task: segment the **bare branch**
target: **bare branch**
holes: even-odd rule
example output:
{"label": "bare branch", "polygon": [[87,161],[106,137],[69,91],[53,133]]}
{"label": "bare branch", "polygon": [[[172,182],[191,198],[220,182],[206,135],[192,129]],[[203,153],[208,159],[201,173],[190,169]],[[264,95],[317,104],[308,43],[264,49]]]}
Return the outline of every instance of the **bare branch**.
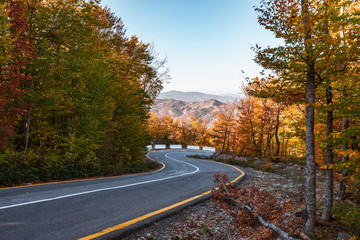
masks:
{"label": "bare branch", "polygon": [[222,183],[227,195],[227,198],[233,202],[237,207],[246,209],[247,210],[252,214],[255,215],[262,225],[274,231],[282,237],[282,238],[292,240],[296,240],[296,238],[291,237],[288,233],[282,230],[277,226],[273,224],[269,223],[262,218],[259,214],[254,214],[253,212],[253,208],[249,206],[237,201],[233,198],[232,198],[223,181],[220,182]]}
{"label": "bare branch", "polygon": [[68,2],[68,0],[66,0],[60,8],[57,13],[52,23],[52,25],[51,25],[46,33],[47,34],[49,33],[51,29],[53,29],[57,21],[58,17],[60,13],[64,7]]}

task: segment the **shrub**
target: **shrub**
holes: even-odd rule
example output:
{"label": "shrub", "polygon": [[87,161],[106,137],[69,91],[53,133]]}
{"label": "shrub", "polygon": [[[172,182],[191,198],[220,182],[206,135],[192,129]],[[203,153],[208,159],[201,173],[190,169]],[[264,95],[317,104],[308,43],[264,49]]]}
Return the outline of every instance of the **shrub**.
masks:
{"label": "shrub", "polygon": [[339,221],[346,225],[349,230],[350,231],[357,236],[360,237],[360,220],[359,222],[360,216],[360,207],[358,206],[352,206],[347,204],[343,202],[343,203],[336,202],[334,203],[333,212],[334,218],[338,221]]}
{"label": "shrub", "polygon": [[41,174],[38,173],[41,172],[40,167],[36,160],[36,156],[31,152],[24,152],[8,151],[0,155],[0,185],[8,185],[15,184],[23,182],[37,181],[41,179]]}
{"label": "shrub", "polygon": [[150,161],[122,159],[113,159],[110,161],[102,163],[97,157],[93,151],[66,152],[62,154],[41,155],[30,151],[24,152],[8,151],[0,155],[0,185],[8,186],[28,182],[32,182],[56,180],[64,180],[97,176],[101,176],[116,175],[130,173],[143,172],[157,167],[157,163]]}
{"label": "shrub", "polygon": [[269,162],[267,163],[261,167],[261,170],[265,172],[274,172],[274,169],[271,163]]}

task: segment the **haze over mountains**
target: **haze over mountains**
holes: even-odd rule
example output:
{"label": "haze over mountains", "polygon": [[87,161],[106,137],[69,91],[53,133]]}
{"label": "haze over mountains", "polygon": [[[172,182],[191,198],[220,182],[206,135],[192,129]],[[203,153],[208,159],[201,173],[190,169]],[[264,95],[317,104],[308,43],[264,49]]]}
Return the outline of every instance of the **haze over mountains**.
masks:
{"label": "haze over mountains", "polygon": [[172,99],[157,99],[155,104],[151,110],[156,113],[159,117],[163,117],[167,115],[171,116],[174,119],[179,118],[189,120],[191,119],[191,117],[201,118],[210,122],[211,124],[215,120],[219,105],[220,106],[224,104],[214,99],[212,99],[200,102],[189,102]]}
{"label": "haze over mountains", "polygon": [[231,94],[217,95],[207,94],[199,92],[189,92],[173,91],[169,91],[167,92],[163,92],[159,94],[158,99],[173,99],[182,101],[193,102],[199,102],[213,99],[218,101],[222,103],[231,103],[235,101],[239,98],[239,96],[235,94]]}
{"label": "haze over mountains", "polygon": [[219,106],[236,101],[237,97],[229,95],[228,96],[224,96],[207,94],[199,92],[190,92],[171,91],[167,92],[161,93],[157,99],[155,104],[151,110],[156,113],[159,117],[163,117],[167,115],[171,116],[174,119],[179,118],[189,120],[191,119],[191,117],[201,118],[208,121],[209,125],[212,125],[212,123],[216,118]]}

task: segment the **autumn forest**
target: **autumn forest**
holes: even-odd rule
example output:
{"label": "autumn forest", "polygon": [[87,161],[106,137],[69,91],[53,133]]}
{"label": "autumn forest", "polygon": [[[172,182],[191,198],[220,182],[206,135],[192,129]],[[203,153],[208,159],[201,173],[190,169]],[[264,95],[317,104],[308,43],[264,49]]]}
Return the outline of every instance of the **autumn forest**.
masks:
{"label": "autumn forest", "polygon": [[[316,170],[326,171],[327,188],[322,218],[327,222],[331,217],[334,191],[340,191],[341,196],[360,203],[360,80],[359,76],[360,36],[360,2],[351,0],[320,1],[304,0],[263,0],[256,9],[259,24],[284,41],[284,45],[276,47],[253,46],[255,62],[265,69],[257,78],[246,78],[242,87],[241,99],[233,103],[220,106],[215,121],[210,123],[200,118],[174,119],[169,116],[160,117],[149,110],[169,77],[165,59],[159,59],[152,46],[133,36],[127,36],[123,22],[107,8],[102,7],[98,1],[73,0],[59,1],[40,1],[9,0],[0,2],[0,185],[9,185],[32,181],[44,181],[120,174],[147,170],[150,163],[142,160],[147,145],[152,143],[212,146],[220,153],[238,156],[251,156],[265,159],[269,162],[290,159],[306,162],[306,220],[302,231],[312,236],[316,220]],[[334,189],[334,181],[340,182],[340,189]]]}
{"label": "autumn forest", "polygon": [[8,184],[40,180],[63,179],[101,175],[111,175],[134,170],[139,171],[142,167],[141,158],[148,139],[145,129],[145,125],[151,103],[162,88],[162,82],[168,79],[167,71],[163,60],[158,60],[150,45],[142,42],[135,37],[127,37],[121,20],[112,14],[109,9],[101,7],[97,1],[2,1],[0,10],[1,44],[0,72],[1,76],[0,93],[0,147],[2,154],[0,158],[0,184]]}

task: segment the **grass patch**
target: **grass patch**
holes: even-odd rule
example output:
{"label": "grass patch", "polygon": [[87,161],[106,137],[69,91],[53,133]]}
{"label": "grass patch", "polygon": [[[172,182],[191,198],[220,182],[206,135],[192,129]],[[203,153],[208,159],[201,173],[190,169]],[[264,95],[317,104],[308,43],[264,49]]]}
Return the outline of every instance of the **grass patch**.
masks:
{"label": "grass patch", "polygon": [[348,229],[351,234],[360,237],[360,206],[354,206],[350,205],[345,202],[334,202],[333,211],[333,215],[336,220],[337,221],[343,223]]}
{"label": "grass patch", "polygon": [[274,172],[275,171],[273,165],[272,164],[268,162],[269,163],[267,163],[264,165],[263,165],[261,170],[265,172]]}
{"label": "grass patch", "polygon": [[159,167],[159,164],[156,162],[148,160],[144,160],[146,161],[139,161],[133,162],[126,166],[122,171],[123,174],[132,173],[137,173],[149,171],[155,169]]}
{"label": "grass patch", "polygon": [[[284,174],[284,170],[278,167],[274,167],[272,161],[268,159],[260,159],[252,157],[242,158],[242,160],[238,160],[234,157],[226,157],[228,158],[219,159],[215,159],[215,161],[224,163],[232,165],[236,165],[242,167],[251,168],[265,172]],[[278,162],[285,163],[283,164],[290,163],[294,163],[299,165],[303,165],[306,164],[305,159],[303,158],[288,158],[286,159],[278,159],[277,163]],[[188,157],[198,159],[203,159],[212,160],[211,156],[208,156],[196,154],[194,155],[189,155],[185,156]],[[299,180],[303,180],[302,178]]]}
{"label": "grass patch", "polygon": [[287,163],[292,163],[300,165],[306,166],[306,158],[304,157],[285,157],[287,158],[282,157],[278,159],[278,162]]}
{"label": "grass patch", "polygon": [[196,154],[194,155],[187,155],[184,157],[199,159],[204,159],[209,160],[210,158],[211,157],[204,155]]}
{"label": "grass patch", "polygon": [[229,158],[231,159],[219,159],[215,161],[220,162],[222,162],[227,164],[236,165],[243,167],[251,168],[262,171],[267,172],[275,172],[275,170],[272,164],[271,163],[264,160],[253,159],[249,158],[250,159],[242,160],[240,161],[233,158]]}

